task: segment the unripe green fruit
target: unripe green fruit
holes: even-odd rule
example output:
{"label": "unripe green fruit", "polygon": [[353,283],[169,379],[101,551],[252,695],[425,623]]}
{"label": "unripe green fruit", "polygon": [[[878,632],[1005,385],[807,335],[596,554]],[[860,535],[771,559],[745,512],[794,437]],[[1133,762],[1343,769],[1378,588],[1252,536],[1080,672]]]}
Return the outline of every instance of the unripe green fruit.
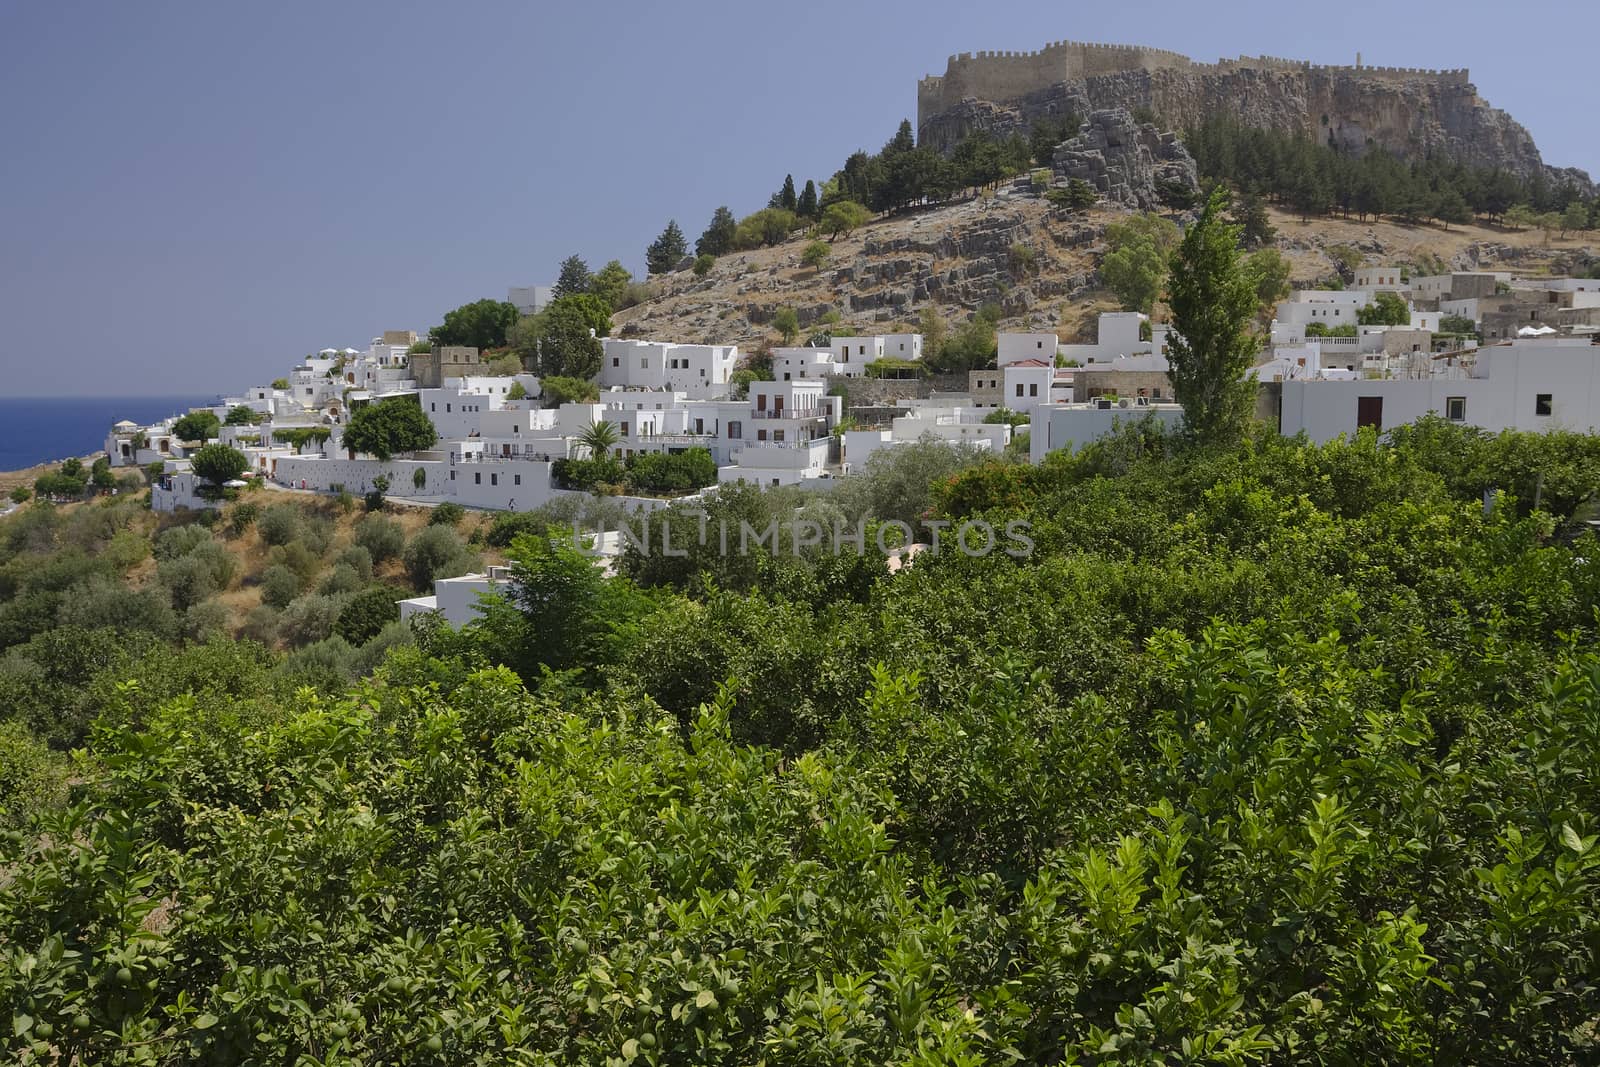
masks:
{"label": "unripe green fruit", "polygon": [[656,1036],[652,1033],[646,1032],[641,1034],[638,1039],[639,1046],[645,1048],[653,1048],[656,1044]]}
{"label": "unripe green fruit", "polygon": [[405,981],[401,978],[397,976],[387,979],[386,987],[390,993],[399,993],[405,991]]}
{"label": "unripe green fruit", "polygon": [[332,1036],[338,1039],[345,1039],[349,1034],[349,1027],[341,1023],[339,1024],[334,1024],[330,1029]]}
{"label": "unripe green fruit", "polygon": [[578,938],[573,941],[572,946],[575,952],[586,955],[589,951],[589,943],[584,939]]}
{"label": "unripe green fruit", "polygon": [[40,1021],[34,1027],[34,1031],[39,1037],[47,1039],[53,1035],[54,1031],[53,1025],[47,1021]]}
{"label": "unripe green fruit", "polygon": [[92,1024],[90,1016],[85,1013],[80,1013],[73,1019],[73,1024],[76,1029],[83,1030],[89,1029]]}
{"label": "unripe green fruit", "polygon": [[133,981],[133,975],[131,969],[123,967],[117,970],[115,976],[116,981],[122,985],[130,985]]}
{"label": "unripe green fruit", "polygon": [[442,1039],[437,1035],[430,1036],[425,1044],[428,1051],[436,1053],[442,1051],[443,1045]]}

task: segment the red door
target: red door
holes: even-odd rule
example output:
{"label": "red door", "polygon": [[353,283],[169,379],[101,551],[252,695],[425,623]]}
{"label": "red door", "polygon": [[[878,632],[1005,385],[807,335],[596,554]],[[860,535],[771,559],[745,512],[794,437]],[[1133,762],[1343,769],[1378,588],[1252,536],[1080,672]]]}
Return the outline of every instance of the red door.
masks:
{"label": "red door", "polygon": [[1382,430],[1382,420],[1383,398],[1379,396],[1358,396],[1357,428],[1370,426],[1377,430]]}

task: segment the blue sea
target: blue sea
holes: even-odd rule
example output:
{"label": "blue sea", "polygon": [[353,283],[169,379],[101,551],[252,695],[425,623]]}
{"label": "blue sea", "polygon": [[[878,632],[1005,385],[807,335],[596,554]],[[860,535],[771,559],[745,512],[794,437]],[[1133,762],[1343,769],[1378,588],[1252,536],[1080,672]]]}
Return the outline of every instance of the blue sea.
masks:
{"label": "blue sea", "polygon": [[126,419],[143,424],[188,411],[191,407],[215,405],[219,399],[216,394],[157,397],[96,397],[22,398],[0,397],[0,471],[18,470],[42,463],[102,451],[107,432],[116,421]]}

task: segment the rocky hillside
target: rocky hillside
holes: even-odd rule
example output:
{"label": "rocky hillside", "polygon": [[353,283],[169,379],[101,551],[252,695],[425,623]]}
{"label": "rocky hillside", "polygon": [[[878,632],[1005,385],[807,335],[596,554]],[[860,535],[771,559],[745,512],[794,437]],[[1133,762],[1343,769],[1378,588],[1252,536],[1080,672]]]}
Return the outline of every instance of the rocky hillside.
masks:
{"label": "rocky hillside", "polygon": [[[780,308],[794,307],[804,334],[821,327],[828,312],[837,312],[843,325],[868,333],[914,328],[924,308],[931,305],[953,327],[986,303],[1002,307],[1002,329],[1055,328],[1065,340],[1084,338],[1099,311],[1115,307],[1098,278],[1105,224],[1127,215],[1124,209],[1103,205],[1085,214],[1068,216],[1015,187],[995,195],[879,221],[835,242],[829,262],[816,271],[800,263],[807,240],[801,236],[775,247],[727,255],[704,278],[684,269],[653,280],[654,298],[613,316],[619,335],[711,343],[736,343],[747,350],[780,342],[770,323]],[[1279,246],[1292,261],[1294,284],[1308,286],[1329,277],[1337,269],[1329,248],[1351,246],[1369,261],[1428,262],[1436,258],[1455,269],[1507,269],[1529,274],[1566,273],[1594,260],[1593,235],[1545,243],[1543,233],[1473,225],[1443,228],[1320,218],[1304,224],[1294,216],[1273,212]]]}
{"label": "rocky hillside", "polygon": [[1475,167],[1500,168],[1528,179],[1542,170],[1556,183],[1572,181],[1588,194],[1596,188],[1585,172],[1547,166],[1527,129],[1479,95],[1464,71],[1403,71],[1384,68],[1325,67],[1280,60],[1250,59],[1203,65],[1169,54],[1152,69],[1128,69],[1086,73],[1069,63],[1052,70],[1047,50],[1027,57],[953,57],[945,76],[925,79],[919,90],[918,142],[947,152],[972,131],[983,130],[999,136],[1028,132],[1036,121],[1112,108],[1151,109],[1170,127],[1190,130],[1212,116],[1231,116],[1252,127],[1305,136],[1358,153],[1375,146],[1405,158],[1441,155]]}

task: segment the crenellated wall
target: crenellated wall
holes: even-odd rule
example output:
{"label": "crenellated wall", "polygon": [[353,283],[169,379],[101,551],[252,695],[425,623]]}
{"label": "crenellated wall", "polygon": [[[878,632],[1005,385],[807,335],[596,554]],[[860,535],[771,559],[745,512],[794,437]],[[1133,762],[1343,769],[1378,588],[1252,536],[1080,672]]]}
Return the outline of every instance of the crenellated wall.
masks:
{"label": "crenellated wall", "polygon": [[985,51],[950,55],[945,75],[924,77],[918,85],[918,128],[923,130],[929,121],[968,98],[999,103],[1014,102],[1058,84],[1128,72],[1189,71],[1198,74],[1228,74],[1243,70],[1300,73],[1348,74],[1392,84],[1421,79],[1442,86],[1470,86],[1468,69],[1434,70],[1415,68],[1321,65],[1274,56],[1242,57],[1206,64],[1172,51],[1139,46],[1060,41],[1035,51]]}

